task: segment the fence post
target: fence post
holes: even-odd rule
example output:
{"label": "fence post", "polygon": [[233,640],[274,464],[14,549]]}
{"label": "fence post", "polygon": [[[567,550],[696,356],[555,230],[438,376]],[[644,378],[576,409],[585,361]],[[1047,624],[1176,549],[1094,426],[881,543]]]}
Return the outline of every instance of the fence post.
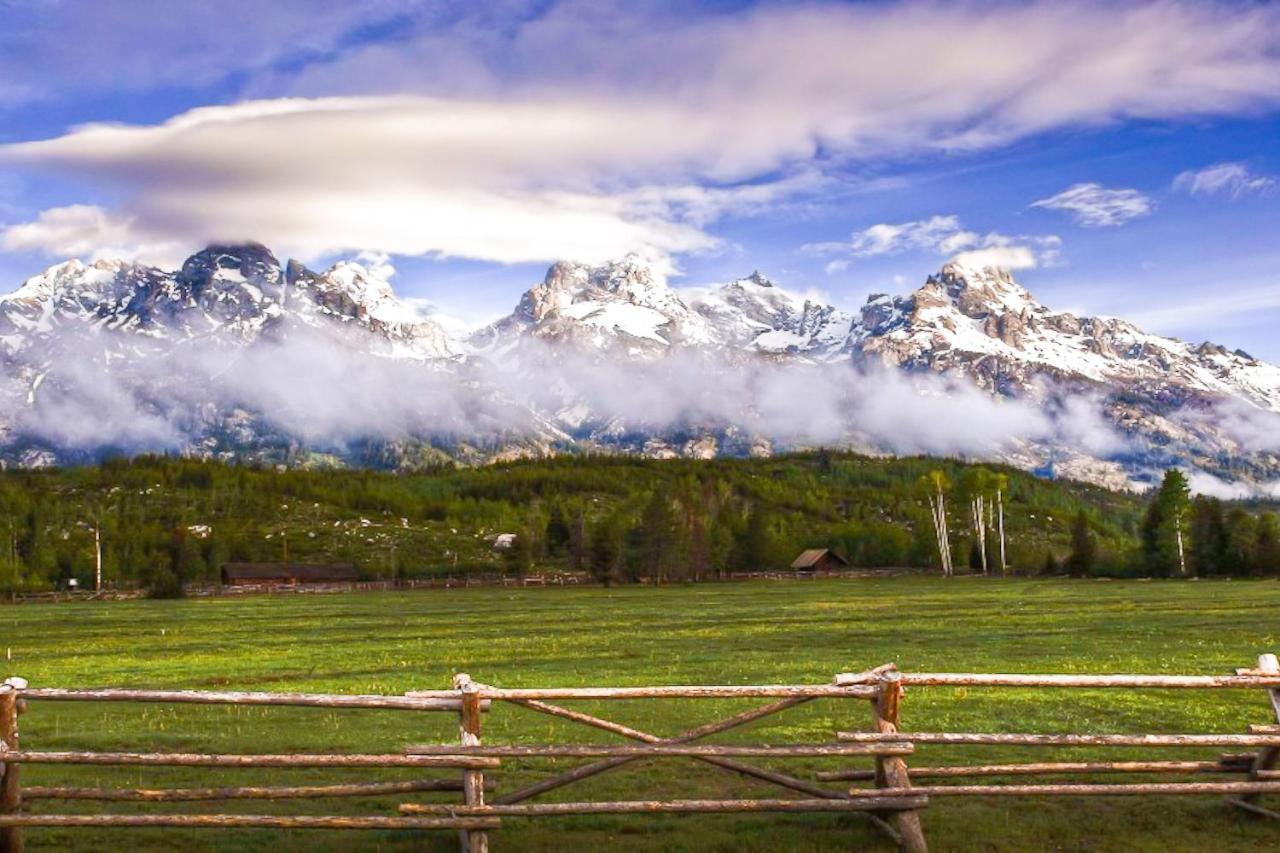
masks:
{"label": "fence post", "polygon": [[[0,685],[0,740],[5,750],[17,750],[19,746],[18,720],[20,692],[26,685],[26,680],[18,678],[10,678]],[[21,810],[20,765],[16,763],[6,763],[0,766],[0,814],[16,814]],[[20,827],[2,827],[0,831],[0,853],[22,853],[24,845]]]}
{"label": "fence post", "polygon": [[[1258,780],[1261,773],[1272,769],[1280,756],[1280,747],[1264,747],[1259,749],[1251,765],[1248,777],[1250,781]],[[1262,654],[1257,659],[1256,672],[1269,674],[1280,673],[1280,661],[1275,654]],[[1272,688],[1266,691],[1277,721],[1280,721],[1280,689]],[[1258,794],[1245,794],[1237,798],[1237,805],[1250,804],[1258,798]]]}
{"label": "fence post", "polygon": [[[460,742],[462,746],[481,746],[481,707],[479,687],[466,673],[458,673],[454,679],[454,686],[461,691],[460,726]],[[479,770],[463,770],[463,789],[464,803],[468,806],[484,806],[484,773]],[[488,853],[488,833],[483,830],[461,830],[460,835],[462,853]]]}
{"label": "fence post", "polygon": [[[904,689],[901,683],[901,674],[895,670],[886,672],[880,678],[878,695],[873,701],[873,715],[877,732],[884,734],[896,734],[898,730],[900,704]],[[893,820],[901,839],[899,848],[906,853],[927,853],[927,847],[918,812],[912,810],[894,812]],[[900,788],[911,788],[905,760],[896,756],[879,756],[876,760],[875,782],[877,787]]]}

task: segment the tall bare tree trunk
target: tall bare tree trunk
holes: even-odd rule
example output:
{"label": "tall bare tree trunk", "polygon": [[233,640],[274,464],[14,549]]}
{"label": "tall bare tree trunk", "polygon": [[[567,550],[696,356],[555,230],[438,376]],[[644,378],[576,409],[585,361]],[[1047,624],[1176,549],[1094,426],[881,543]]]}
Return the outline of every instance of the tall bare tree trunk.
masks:
{"label": "tall bare tree trunk", "polygon": [[984,497],[980,494],[974,497],[972,505],[973,523],[974,534],[977,540],[979,551],[981,568],[983,575],[988,575],[988,567],[986,549],[986,530],[984,510]]}
{"label": "tall bare tree trunk", "polygon": [[95,524],[94,529],[95,557],[95,591],[101,591],[103,582],[102,577],[102,554],[100,528],[99,524]]}
{"label": "tall bare tree trunk", "polygon": [[928,496],[931,512],[931,517],[935,530],[942,570],[945,578],[951,576],[951,558],[946,527],[945,508],[943,495],[939,489],[936,502],[932,496]]}
{"label": "tall bare tree trunk", "polygon": [[1183,537],[1181,527],[1181,515],[1175,516],[1175,528],[1180,570],[1183,577],[1187,576]]}
{"label": "tall bare tree trunk", "polygon": [[997,511],[1001,576],[1007,575],[1006,548],[1002,490],[997,490]]}

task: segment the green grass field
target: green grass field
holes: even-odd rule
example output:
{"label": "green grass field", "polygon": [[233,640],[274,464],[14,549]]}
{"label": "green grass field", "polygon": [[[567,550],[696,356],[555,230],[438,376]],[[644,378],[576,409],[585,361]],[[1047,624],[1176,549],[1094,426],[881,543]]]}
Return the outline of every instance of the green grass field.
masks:
{"label": "green grass field", "polygon": [[[1273,582],[1124,582],[899,578],[612,589],[493,589],[323,596],[232,597],[174,602],[83,603],[0,608],[0,653],[8,652],[7,674],[25,676],[33,686],[117,686],[390,693],[448,686],[455,671],[498,686],[825,682],[835,673],[894,661],[903,669],[944,671],[1226,673],[1280,647],[1280,584]],[[35,702],[22,718],[24,748],[192,751],[396,751],[408,743],[455,740],[457,719],[451,714]],[[934,850],[1258,850],[1280,846],[1280,824],[1240,816],[1215,797],[933,801],[923,817]],[[930,689],[911,690],[902,709],[904,728],[926,730],[1242,732],[1247,724],[1273,722],[1263,695],[1238,691],[1071,691]],[[507,819],[493,849],[785,850],[891,848],[860,816],[760,815]],[[27,830],[29,849],[457,849],[454,834],[132,830],[97,836],[80,831]],[[413,770],[254,771],[30,766],[23,784],[173,786],[413,778]],[[552,799],[787,795],[685,759],[633,765],[551,795]],[[727,742],[818,742],[870,721],[865,701],[819,700],[718,739]],[[580,703],[580,707],[662,735],[750,707],[752,701],[650,701]],[[487,742],[610,741],[610,735],[502,704],[485,718]],[[114,810],[391,814],[408,796],[359,800],[115,806]],[[938,764],[968,758],[1029,759],[1028,752],[920,747],[911,763]],[[508,764],[496,774],[500,792],[575,762]],[[786,762],[796,776],[841,766],[831,759]],[[1096,750],[1038,750],[1032,755],[1048,760],[1099,756]],[[41,802],[32,811],[96,810],[98,805]],[[1176,758],[1213,758],[1220,750],[1183,750]],[[1137,757],[1137,752],[1110,749],[1107,757]]]}

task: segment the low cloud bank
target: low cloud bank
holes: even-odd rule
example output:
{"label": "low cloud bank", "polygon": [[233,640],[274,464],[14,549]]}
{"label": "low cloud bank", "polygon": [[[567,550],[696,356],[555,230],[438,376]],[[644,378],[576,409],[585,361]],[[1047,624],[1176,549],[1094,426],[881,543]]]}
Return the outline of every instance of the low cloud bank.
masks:
{"label": "low cloud bank", "polygon": [[11,371],[2,416],[13,437],[78,452],[176,450],[245,443],[264,434],[290,438],[317,449],[342,449],[362,440],[427,440],[495,445],[524,440],[556,443],[601,436],[670,436],[730,430],[789,446],[846,446],[886,452],[992,458],[1038,444],[1098,457],[1124,452],[1128,445],[1103,418],[1100,399],[1048,394],[1048,404],[992,397],[965,380],[835,364],[787,364],[759,359],[682,352],[657,360],[615,360],[532,343],[498,359],[476,358],[443,366],[384,358],[360,349],[360,342],[297,327],[276,339],[247,346],[211,341],[169,345],[103,332],[60,335],[49,341],[48,368],[34,393],[27,392],[30,378]]}

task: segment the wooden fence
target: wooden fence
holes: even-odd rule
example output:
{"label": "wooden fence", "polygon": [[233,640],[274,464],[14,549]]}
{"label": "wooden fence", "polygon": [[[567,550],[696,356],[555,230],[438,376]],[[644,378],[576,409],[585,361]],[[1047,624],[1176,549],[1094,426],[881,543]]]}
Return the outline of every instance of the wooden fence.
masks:
{"label": "wooden fence", "polygon": [[[1261,794],[1280,793],[1280,724],[1255,725],[1246,733],[1129,734],[1001,732],[911,732],[900,729],[901,704],[907,687],[1264,690],[1280,723],[1280,665],[1274,655],[1262,655],[1255,667],[1224,676],[1112,675],[1008,675],[899,672],[893,663],[809,685],[499,688],[456,675],[452,689],[411,692],[401,696],[163,690],[34,688],[14,677],[0,686],[0,851],[21,851],[23,827],[260,827],[288,829],[458,830],[464,852],[487,851],[490,834],[505,819],[590,814],[844,812],[863,814],[903,851],[927,850],[920,814],[932,797],[1226,795],[1229,804],[1260,816],[1280,817],[1256,801]],[[29,703],[60,701],[282,706],[456,713],[459,724],[458,742],[412,745],[391,754],[240,754],[32,751],[19,747],[18,715]],[[321,785],[137,789],[21,785],[20,772],[24,764],[265,768],[292,767],[391,767],[456,771],[453,776]],[[538,796],[643,759],[689,759],[782,788],[788,797],[747,799],[661,799],[533,803]],[[426,794],[430,792],[458,792],[460,803],[405,802],[396,815],[140,814],[68,814],[27,810],[41,801],[168,802],[304,799]],[[918,746],[957,745],[1011,747],[1232,747],[1245,750],[1206,760],[1074,761],[907,766]],[[699,742],[814,700],[869,701],[870,731],[838,731],[832,741],[804,744],[711,744]],[[756,698],[771,701],[666,738],[556,703],[563,701]],[[482,715],[501,702],[617,735],[630,743],[493,744],[482,741]],[[1239,777],[1226,781],[1137,782],[1026,784],[916,784],[921,780],[1120,775],[1125,774]],[[506,763],[549,758],[588,758],[589,762],[490,798],[496,771]],[[867,758],[872,766],[821,771],[814,781],[741,759],[847,758]],[[846,789],[823,784],[835,781],[869,782]]]}

